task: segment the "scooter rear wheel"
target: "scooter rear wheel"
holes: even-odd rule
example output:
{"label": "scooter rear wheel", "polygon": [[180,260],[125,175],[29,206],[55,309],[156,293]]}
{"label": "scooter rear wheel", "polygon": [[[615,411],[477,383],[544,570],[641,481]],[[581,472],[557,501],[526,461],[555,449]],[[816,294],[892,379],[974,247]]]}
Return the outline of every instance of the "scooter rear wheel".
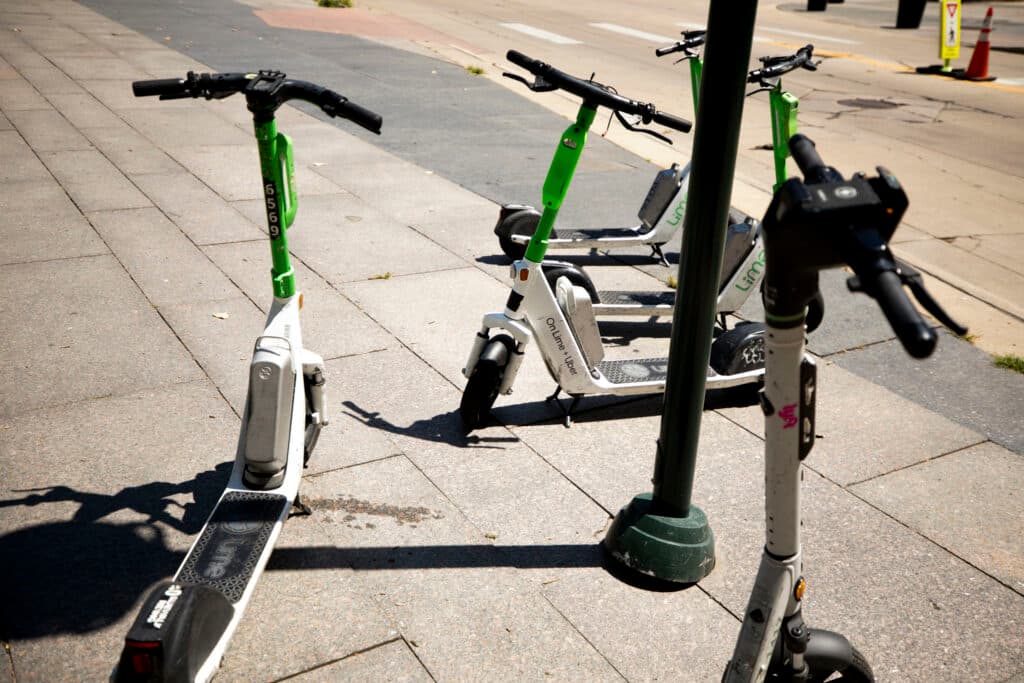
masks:
{"label": "scooter rear wheel", "polygon": [[513,338],[508,335],[500,334],[489,340],[469,378],[461,400],[459,411],[464,428],[467,433],[484,425],[488,419],[502,382],[509,357],[515,345]]}
{"label": "scooter rear wheel", "polygon": [[712,345],[710,360],[711,367],[720,375],[732,375],[752,370],[764,368],[764,326],[760,323],[742,322],[715,339]]}

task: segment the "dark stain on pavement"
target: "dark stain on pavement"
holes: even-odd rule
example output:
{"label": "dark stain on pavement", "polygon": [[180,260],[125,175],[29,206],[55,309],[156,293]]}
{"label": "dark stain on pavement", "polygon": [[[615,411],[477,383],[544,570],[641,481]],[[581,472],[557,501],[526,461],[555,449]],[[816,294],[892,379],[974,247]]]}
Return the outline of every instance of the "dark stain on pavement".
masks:
{"label": "dark stain on pavement", "polygon": [[[351,527],[356,528],[362,527],[352,524],[357,519],[356,515],[369,515],[393,518],[400,525],[408,524],[412,526],[429,519],[442,519],[445,515],[425,507],[397,506],[385,503],[374,503],[351,497],[341,496],[336,498],[309,498],[306,502],[313,509],[318,511],[341,512],[347,513],[341,520]],[[374,528],[372,524],[366,523],[366,528]]]}

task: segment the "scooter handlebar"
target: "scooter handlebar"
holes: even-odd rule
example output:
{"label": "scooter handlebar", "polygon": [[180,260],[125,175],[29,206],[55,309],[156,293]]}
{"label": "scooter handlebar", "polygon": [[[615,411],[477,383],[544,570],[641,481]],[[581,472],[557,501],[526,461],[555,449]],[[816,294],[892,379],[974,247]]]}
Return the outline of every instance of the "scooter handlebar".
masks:
{"label": "scooter handlebar", "polygon": [[203,97],[209,99],[226,97],[239,92],[245,93],[252,109],[253,102],[270,103],[271,110],[291,99],[298,99],[312,103],[332,117],[341,116],[372,132],[380,134],[382,119],[378,114],[352,102],[342,95],[323,86],[305,81],[288,79],[280,72],[263,71],[256,73],[210,73],[198,74],[190,71],[184,79],[162,79],[135,81],[132,85],[134,96],[158,96],[162,99],[198,98]]}
{"label": "scooter handlebar", "polygon": [[706,34],[706,30],[687,31],[682,34],[684,39],[673,44],[673,45],[656,49],[655,54],[659,57],[683,51],[688,53],[688,56],[696,56],[696,53],[690,53],[689,50],[705,43]]}
{"label": "scooter handlebar", "polygon": [[653,119],[656,122],[681,132],[686,133],[690,131],[692,127],[692,123],[687,120],[665,112],[655,111]]}
{"label": "scooter handlebar", "polygon": [[812,62],[814,45],[808,44],[792,55],[768,57],[761,58],[762,68],[753,70],[748,73],[747,82],[752,83],[762,83],[768,79],[779,77],[801,67],[808,70],[815,71],[819,62]]}
{"label": "scooter handlebar", "polygon": [[256,74],[236,73],[210,73],[198,74],[190,71],[184,79],[160,79],[137,81],[132,83],[133,93],[136,97],[158,96],[162,99],[177,99],[189,97],[195,98],[204,97],[208,99],[225,97],[244,90],[252,80],[256,78]]}
{"label": "scooter handlebar", "polygon": [[323,86],[304,81],[290,80],[282,85],[283,99],[300,99],[316,105],[329,116],[345,118],[374,133],[380,134],[382,122],[382,117],[374,112],[354,103],[338,93]]}
{"label": "scooter handlebar", "polygon": [[788,143],[791,155],[808,183],[834,182],[842,180],[842,176],[833,168],[826,165],[816,150],[814,142],[802,134],[795,134],[790,139]]}
{"label": "scooter handlebar", "polygon": [[133,94],[137,97],[154,96],[188,96],[187,84],[185,79],[155,79],[151,80],[136,81],[132,83]]}
{"label": "scooter handlebar", "polygon": [[916,358],[927,358],[935,349],[937,342],[937,336],[934,330],[924,321],[903,290],[903,285],[899,275],[894,271],[879,272],[873,279],[873,286],[870,290],[874,295],[891,326],[903,346],[910,355]]}
{"label": "scooter handlebar", "polygon": [[569,75],[548,64],[529,57],[515,50],[508,50],[506,58],[512,63],[525,69],[552,86],[559,88],[577,96],[594,106],[603,106],[618,112],[640,116],[644,123],[649,123],[653,120],[682,132],[687,132],[691,126],[689,121],[673,115],[658,111],[654,104],[635,101],[612,92],[599,84]]}

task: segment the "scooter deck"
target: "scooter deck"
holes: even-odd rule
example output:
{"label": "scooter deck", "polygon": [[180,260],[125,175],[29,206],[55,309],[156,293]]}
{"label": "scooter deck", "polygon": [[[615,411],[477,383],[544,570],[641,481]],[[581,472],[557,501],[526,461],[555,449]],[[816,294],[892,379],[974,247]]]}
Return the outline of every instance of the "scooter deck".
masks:
{"label": "scooter deck", "polygon": [[649,358],[647,359],[608,360],[596,363],[596,368],[611,384],[630,384],[640,382],[654,382],[666,380],[668,372],[668,358]]}
{"label": "scooter deck", "polygon": [[214,674],[252,593],[252,589],[273,549],[273,543],[291,507],[291,499],[284,493],[251,491],[227,488],[172,581],[161,584],[147,597],[125,640],[125,647],[113,679],[117,683],[130,683],[159,680],[206,681]]}
{"label": "scooter deck", "polygon": [[667,290],[663,292],[651,291],[645,292],[608,290],[598,292],[599,301],[593,305],[593,309],[596,314],[608,315],[653,314],[671,314],[675,300],[675,292]]}
{"label": "scooter deck", "polygon": [[582,229],[556,230],[549,240],[549,244],[553,242],[564,242],[569,241],[573,242],[592,241],[600,239],[642,239],[646,233],[632,228],[610,228],[606,229]]}
{"label": "scooter deck", "polygon": [[290,503],[287,496],[271,493],[229,490],[222,497],[203,531],[183,563],[175,580],[182,585],[204,584],[218,590],[234,604],[240,600],[258,564],[276,523],[281,520]]}

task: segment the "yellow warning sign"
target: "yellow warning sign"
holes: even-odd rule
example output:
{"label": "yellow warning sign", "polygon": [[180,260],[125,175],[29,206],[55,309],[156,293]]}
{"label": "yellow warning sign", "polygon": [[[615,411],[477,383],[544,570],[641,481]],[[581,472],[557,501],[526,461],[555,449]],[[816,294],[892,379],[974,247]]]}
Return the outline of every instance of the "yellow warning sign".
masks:
{"label": "yellow warning sign", "polygon": [[944,60],[956,60],[959,56],[961,25],[961,0],[940,0],[941,11],[940,26],[940,58]]}

